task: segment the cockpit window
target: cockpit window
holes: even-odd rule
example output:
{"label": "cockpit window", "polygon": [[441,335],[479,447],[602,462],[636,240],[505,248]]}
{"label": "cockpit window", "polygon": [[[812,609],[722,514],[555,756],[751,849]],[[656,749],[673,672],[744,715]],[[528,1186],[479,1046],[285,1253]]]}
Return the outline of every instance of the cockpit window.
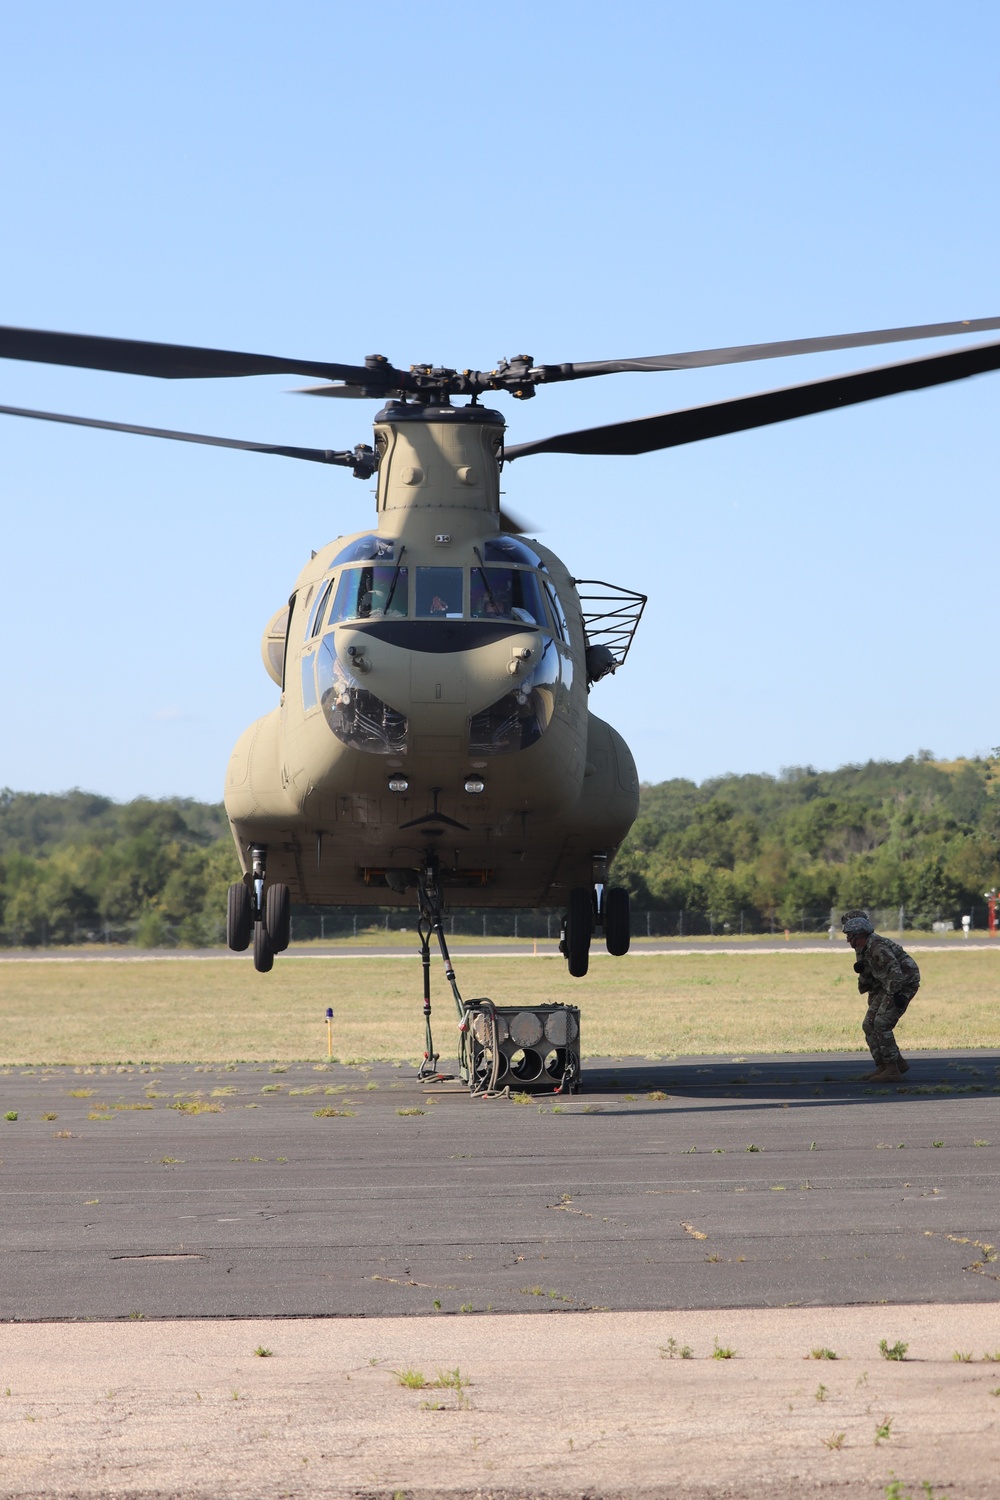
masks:
{"label": "cockpit window", "polygon": [[390,539],[381,538],[371,534],[348,543],[332,560],[328,566],[332,567],[354,562],[374,560],[392,561],[395,557],[394,542]]}
{"label": "cockpit window", "polygon": [[308,713],[318,705],[314,672],[314,665],[315,653],[310,652],[302,657],[301,666],[301,677],[303,704],[304,711]]}
{"label": "cockpit window", "polygon": [[501,534],[485,541],[483,545],[484,562],[515,563],[545,569],[545,563],[537,553],[518,537]]}
{"label": "cockpit window", "polygon": [[471,613],[474,618],[498,618],[517,621],[531,625],[545,625],[545,615],[537,578],[534,573],[514,568],[489,566],[481,568],[475,565],[471,572]]}
{"label": "cockpit window", "polygon": [[322,627],[323,617],[333,584],[332,578],[326,584],[319,595],[310,616],[306,634],[307,640],[317,634]]}
{"label": "cockpit window", "polygon": [[543,580],[543,587],[549,599],[551,612],[558,634],[564,642],[569,642],[569,629],[565,614],[557,594],[550,582]]}
{"label": "cockpit window", "polygon": [[405,618],[408,612],[408,569],[404,567],[382,566],[344,569],[338,585],[330,618],[331,624],[353,619],[386,618]]}
{"label": "cockpit window", "polygon": [[422,618],[463,618],[464,570],[460,567],[416,567],[416,616]]}

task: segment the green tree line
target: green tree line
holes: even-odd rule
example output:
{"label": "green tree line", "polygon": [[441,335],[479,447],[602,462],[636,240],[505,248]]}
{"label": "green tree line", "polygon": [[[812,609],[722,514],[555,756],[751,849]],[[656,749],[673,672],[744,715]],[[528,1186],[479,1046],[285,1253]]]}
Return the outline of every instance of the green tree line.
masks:
{"label": "green tree line", "polygon": [[[793,767],[777,777],[762,775],[723,776],[701,783],[678,779],[642,787],[639,817],[615,864],[615,881],[628,886],[638,911],[710,914],[720,926],[743,920],[749,930],[770,924],[799,928],[803,913],[820,914],[850,905],[906,908],[908,925],[921,926],[983,908],[983,892],[1000,884],[1000,754],[945,763],[925,753],[898,763],[876,762],[825,772]],[[240,872],[223,807],[187,799],[137,800],[124,804],[78,790],[59,795],[0,791],[0,942],[33,946],[100,940],[155,945],[206,946],[224,941],[225,890]]]}
{"label": "green tree line", "polygon": [[163,945],[204,946],[224,941],[227,884],[241,875],[223,807],[184,799],[140,799],[124,804],[77,790],[61,795],[20,793],[4,790],[0,792],[0,937],[6,944],[35,946],[92,940],[131,941],[150,948]]}
{"label": "green tree line", "polygon": [[776,777],[761,775],[724,776],[698,784],[678,779],[643,788],[640,813],[615,866],[615,877],[629,886],[637,907],[712,912],[719,921],[733,923],[741,912],[751,924],[798,928],[802,912],[822,913],[851,906],[905,908],[909,927],[984,910],[984,892],[1000,883],[1000,755],[940,763],[925,752],[898,763],[874,762],[827,772],[795,767]]}

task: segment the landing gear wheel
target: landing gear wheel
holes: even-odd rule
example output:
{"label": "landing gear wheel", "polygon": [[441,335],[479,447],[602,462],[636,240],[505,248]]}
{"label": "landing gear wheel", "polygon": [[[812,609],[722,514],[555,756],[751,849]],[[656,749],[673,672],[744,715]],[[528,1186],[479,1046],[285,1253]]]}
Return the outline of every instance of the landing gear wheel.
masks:
{"label": "landing gear wheel", "polygon": [[264,921],[260,920],[254,924],[253,945],[254,968],[259,972],[267,972],[272,969],[274,960],[274,949]]}
{"label": "landing gear wheel", "polygon": [[290,939],[290,893],[287,885],[281,884],[268,885],[265,893],[264,912],[264,921],[274,954],[287,950]]}
{"label": "landing gear wheel", "polygon": [[606,890],[604,897],[604,923],[605,939],[608,952],[614,956],[622,956],[629,951],[630,941],[630,900],[629,893],[626,889],[617,887]]}
{"label": "landing gear wheel", "polygon": [[569,907],[566,923],[565,950],[570,974],[574,977],[583,977],[588,972],[590,943],[593,927],[593,904],[590,891],[586,888],[575,888],[570,891]]}
{"label": "landing gear wheel", "polygon": [[227,911],[227,942],[230,949],[239,952],[246,950],[250,942],[253,924],[250,892],[246,884],[241,882],[229,885]]}

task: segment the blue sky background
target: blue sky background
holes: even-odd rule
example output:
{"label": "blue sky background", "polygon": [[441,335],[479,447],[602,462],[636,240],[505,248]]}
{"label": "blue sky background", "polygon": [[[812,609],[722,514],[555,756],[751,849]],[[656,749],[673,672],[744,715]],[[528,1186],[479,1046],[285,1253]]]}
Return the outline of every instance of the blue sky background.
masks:
{"label": "blue sky background", "polygon": [[[0,203],[0,322],[356,362],[369,352],[477,368],[522,351],[544,362],[618,357],[1000,313],[997,191],[1000,11],[992,4],[863,3],[520,3],[500,6],[173,0],[169,6],[40,0],[0,12]],[[997,376],[637,459],[536,456],[506,471],[506,498],[577,573],[643,589],[651,600],[627,669],[595,690],[592,706],[624,731],[646,780],[901,756],[927,746],[942,756],[983,751],[998,743]],[[244,726],[276,701],[259,659],[259,635],[314,546],[369,524],[370,486],[319,466],[0,418],[0,567],[6,636],[0,659],[0,786],[219,798],[227,754]],[[370,438],[370,406],[292,398],[289,379],[170,382],[0,361],[0,402],[274,442],[340,447]],[[931,351],[925,344],[687,373],[626,375],[543,391],[533,403],[505,402],[511,442]]]}

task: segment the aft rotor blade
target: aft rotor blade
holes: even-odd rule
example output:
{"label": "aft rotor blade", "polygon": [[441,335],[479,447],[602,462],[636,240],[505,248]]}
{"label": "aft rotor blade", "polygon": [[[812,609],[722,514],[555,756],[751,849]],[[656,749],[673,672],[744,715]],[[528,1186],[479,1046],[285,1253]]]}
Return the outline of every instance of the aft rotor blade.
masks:
{"label": "aft rotor blade", "polygon": [[1000,368],[1000,341],[720,402],[578,431],[505,447],[506,461],[533,454],[549,452],[584,454],[631,455],[682,445],[983,374]]}
{"label": "aft rotor blade", "polygon": [[501,508],[499,512],[499,521],[501,530],[512,534],[535,535],[539,529],[528,520],[505,508]]}
{"label": "aft rotor blade", "polygon": [[912,340],[984,332],[1000,329],[1000,317],[915,326],[677,353],[631,359],[577,363],[544,367],[544,381],[557,381],[626,372],[649,372],[698,368]]}
{"label": "aft rotor blade", "polygon": [[302,374],[373,385],[384,384],[376,371],[363,367],[172,344],[139,341],[0,326],[0,358],[5,358],[174,379],[235,377],[269,374]]}
{"label": "aft rotor blade", "polygon": [[355,454],[292,446],[267,444],[122,423],[0,405],[0,413],[61,423],[221,447],[276,455],[330,464],[346,465],[357,462]]}

